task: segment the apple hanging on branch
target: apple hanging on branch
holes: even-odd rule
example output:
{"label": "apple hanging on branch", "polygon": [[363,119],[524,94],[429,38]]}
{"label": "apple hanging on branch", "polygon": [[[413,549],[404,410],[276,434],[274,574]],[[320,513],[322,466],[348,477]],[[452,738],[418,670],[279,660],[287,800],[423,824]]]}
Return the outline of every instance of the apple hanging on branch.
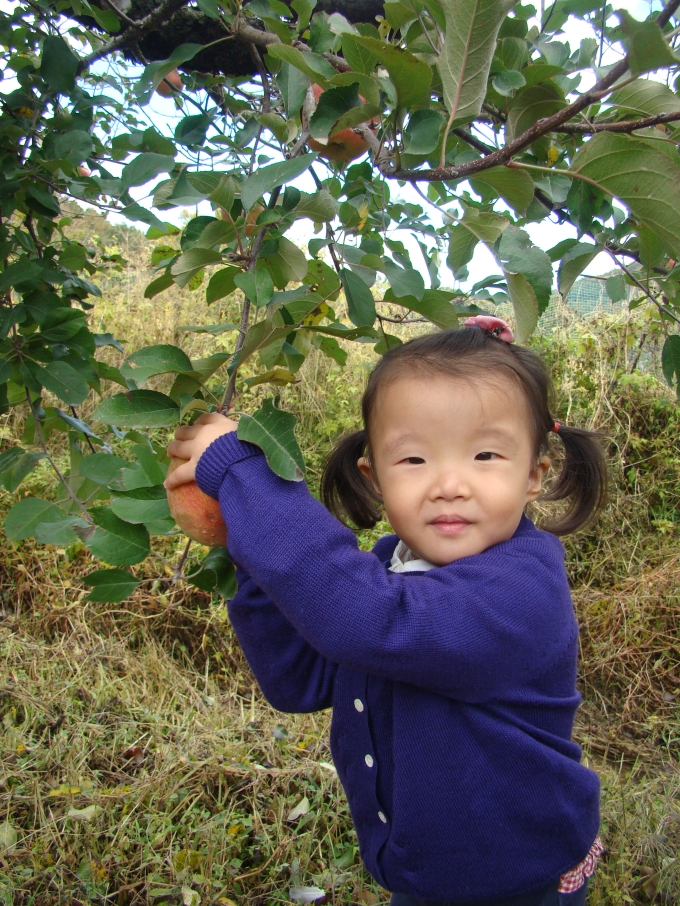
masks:
{"label": "apple hanging on branch", "polygon": [[174,95],[176,91],[183,91],[184,85],[181,76],[178,70],[174,69],[163,78],[155,89],[156,93],[163,97],[170,97]]}
{"label": "apple hanging on branch", "polygon": [[[369,148],[369,144],[351,128],[346,128],[325,139],[310,137],[307,143],[310,149],[316,152],[321,157],[335,163],[348,163],[362,156]],[[319,84],[312,84],[308,90],[306,99],[301,113],[302,127],[308,129],[324,90]],[[376,131],[379,125],[379,120],[372,111],[363,122],[367,124],[371,130]],[[359,95],[361,102],[365,104],[365,98]]]}
{"label": "apple hanging on branch", "polygon": [[[170,513],[182,531],[193,540],[211,547],[226,547],[227,529],[222,517],[218,501],[208,496],[192,481],[166,491]],[[168,476],[186,461],[172,456],[168,470]]]}

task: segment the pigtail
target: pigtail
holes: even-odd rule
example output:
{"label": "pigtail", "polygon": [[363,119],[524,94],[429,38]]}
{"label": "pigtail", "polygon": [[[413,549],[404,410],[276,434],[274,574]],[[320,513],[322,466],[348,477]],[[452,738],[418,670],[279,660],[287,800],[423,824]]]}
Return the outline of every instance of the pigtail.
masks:
{"label": "pigtail", "polygon": [[367,436],[365,431],[361,430],[344,437],[334,447],[325,460],[321,479],[320,488],[322,502],[337,519],[345,524],[348,517],[358,528],[372,528],[382,517],[377,505],[379,499],[371,483],[366,479],[357,466],[358,459],[365,455],[367,446]]}
{"label": "pigtail", "polygon": [[607,487],[607,464],[602,445],[604,437],[598,433],[556,423],[555,431],[564,444],[565,454],[560,474],[551,489],[542,499],[547,500],[569,500],[569,506],[563,517],[555,523],[541,527],[554,534],[559,535],[572,533],[592,521],[606,501]]}

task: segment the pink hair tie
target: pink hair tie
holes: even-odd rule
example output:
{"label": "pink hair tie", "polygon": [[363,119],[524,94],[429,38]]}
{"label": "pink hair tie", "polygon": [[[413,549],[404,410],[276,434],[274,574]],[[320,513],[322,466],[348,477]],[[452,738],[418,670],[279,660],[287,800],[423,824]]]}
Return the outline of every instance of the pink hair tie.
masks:
{"label": "pink hair tie", "polygon": [[477,315],[468,318],[465,322],[464,327],[478,327],[485,331],[490,333],[499,339],[508,343],[512,343],[514,338],[510,326],[503,320],[494,316],[482,315]]}

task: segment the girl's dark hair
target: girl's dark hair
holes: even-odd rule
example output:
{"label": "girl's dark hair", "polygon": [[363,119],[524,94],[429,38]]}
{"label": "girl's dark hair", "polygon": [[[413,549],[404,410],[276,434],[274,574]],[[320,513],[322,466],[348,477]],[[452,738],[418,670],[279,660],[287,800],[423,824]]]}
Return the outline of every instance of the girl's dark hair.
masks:
{"label": "girl's dark hair", "polygon": [[566,500],[569,504],[561,519],[542,528],[555,534],[568,534],[591,522],[606,500],[607,466],[601,443],[603,439],[598,433],[557,423],[552,414],[552,383],[545,364],[533,351],[507,342],[478,327],[439,331],[416,339],[388,350],[372,372],[362,399],[363,429],[340,439],[326,459],[321,481],[321,497],[327,508],[341,521],[351,520],[359,528],[372,528],[380,518],[380,499],[373,486],[358,469],[357,460],[366,454],[370,460],[372,418],[380,390],[397,378],[442,375],[471,381],[509,379],[522,391],[528,406],[534,453],[537,460],[548,450],[548,437],[555,429],[564,446],[564,457],[560,474],[543,500]]}

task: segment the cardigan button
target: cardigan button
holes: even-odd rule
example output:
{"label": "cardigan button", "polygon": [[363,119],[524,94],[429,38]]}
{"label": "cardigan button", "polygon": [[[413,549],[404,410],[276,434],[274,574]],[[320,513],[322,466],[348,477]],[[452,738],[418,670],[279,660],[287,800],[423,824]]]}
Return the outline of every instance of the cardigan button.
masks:
{"label": "cardigan button", "polygon": [[365,761],[366,765],[370,768],[374,766],[374,760],[370,754],[366,754],[365,757]]}
{"label": "cardigan button", "polygon": [[378,816],[381,821],[382,822],[386,824],[387,823],[387,819],[383,812],[379,810],[378,815]]}
{"label": "cardigan button", "polygon": [[362,701],[358,698],[357,697],[354,701],[354,703],[355,709],[359,712],[363,712],[364,710],[364,705]]}

